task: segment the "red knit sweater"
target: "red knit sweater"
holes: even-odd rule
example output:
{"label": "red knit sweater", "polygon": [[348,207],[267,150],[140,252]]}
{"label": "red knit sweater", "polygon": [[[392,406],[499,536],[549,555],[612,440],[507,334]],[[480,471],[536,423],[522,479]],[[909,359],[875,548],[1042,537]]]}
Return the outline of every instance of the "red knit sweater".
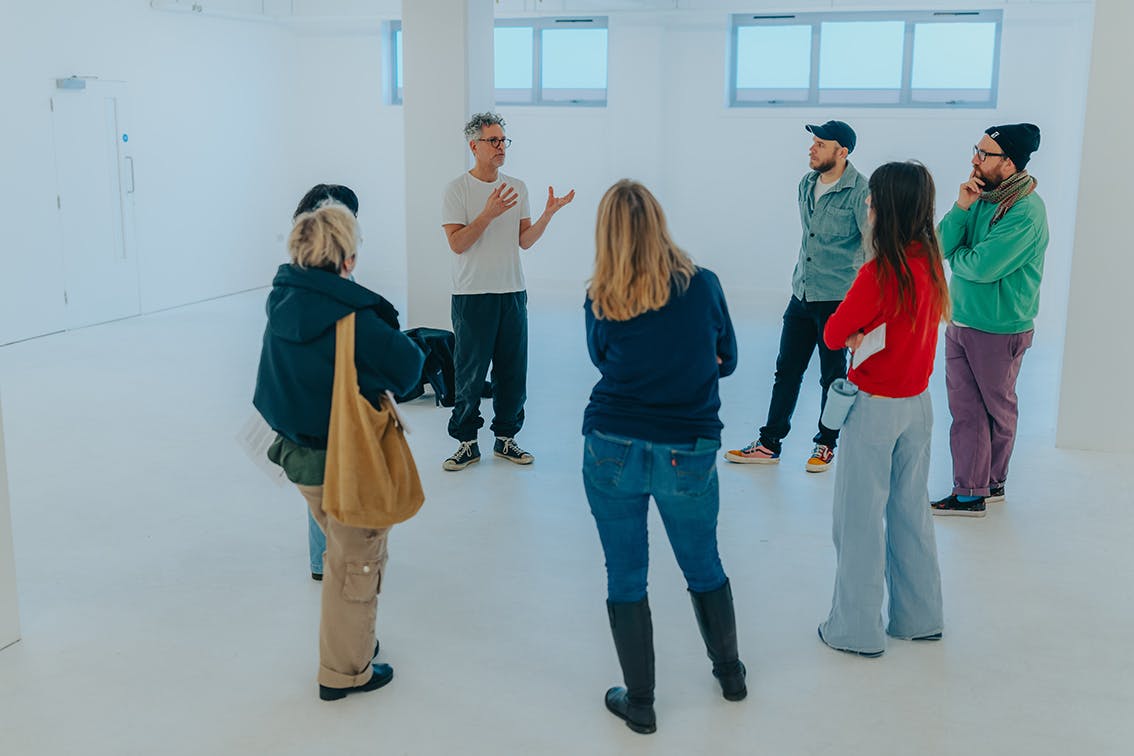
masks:
{"label": "red knit sweater", "polygon": [[935,291],[931,278],[928,258],[921,252],[921,243],[913,242],[906,250],[914,281],[914,299],[913,316],[900,308],[896,281],[891,281],[884,290],[878,281],[878,267],[874,259],[861,267],[845,299],[825,324],[824,339],[830,349],[842,348],[850,336],[858,332],[869,332],[882,323],[886,323],[886,343],[883,349],[849,371],[848,378],[862,390],[874,395],[896,398],[915,396],[926,390],[933,367],[940,321],[935,305]]}

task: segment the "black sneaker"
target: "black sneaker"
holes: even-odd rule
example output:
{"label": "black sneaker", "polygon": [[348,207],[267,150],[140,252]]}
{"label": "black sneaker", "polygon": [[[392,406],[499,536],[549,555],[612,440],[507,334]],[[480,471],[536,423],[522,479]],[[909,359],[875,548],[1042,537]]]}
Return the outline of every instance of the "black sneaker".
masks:
{"label": "black sneaker", "polygon": [[961,502],[955,494],[943,499],[931,503],[932,514],[940,516],[951,516],[984,517],[986,513],[986,506],[984,497],[968,502]]}
{"label": "black sneaker", "polygon": [[995,503],[999,503],[1005,501],[1005,489],[1004,485],[991,487],[989,496],[985,497],[986,504]]}
{"label": "black sneaker", "polygon": [[319,696],[321,700],[326,701],[339,700],[352,693],[372,691],[382,687],[389,683],[393,677],[393,669],[387,664],[372,664],[372,677],[365,684],[344,688],[336,688],[319,685]]}
{"label": "black sneaker", "polygon": [[527,465],[534,462],[534,456],[518,446],[513,438],[509,437],[497,437],[494,444],[494,455],[520,465]]}
{"label": "black sneaker", "polygon": [[456,452],[444,461],[443,465],[443,469],[447,471],[458,471],[463,469],[474,463],[479,462],[481,457],[477,441],[465,441],[461,442]]}

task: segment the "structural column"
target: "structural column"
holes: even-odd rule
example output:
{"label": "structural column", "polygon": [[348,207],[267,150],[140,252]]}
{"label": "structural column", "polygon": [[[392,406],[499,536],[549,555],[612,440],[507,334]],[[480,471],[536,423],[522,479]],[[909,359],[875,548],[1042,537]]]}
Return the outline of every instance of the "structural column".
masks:
{"label": "structural column", "polygon": [[3,429],[2,411],[0,411],[0,650],[19,640],[18,608],[13,545]]}
{"label": "structural column", "polygon": [[450,329],[451,256],[441,225],[441,207],[444,188],[452,180],[471,167],[469,151],[462,127],[472,113],[490,110],[494,107],[493,0],[402,0],[403,57],[403,110],[405,126],[406,224],[408,305],[407,324]]}
{"label": "structural column", "polygon": [[1115,451],[1134,451],[1134,383],[1134,350],[1128,342],[1131,290],[1134,285],[1134,256],[1131,252],[1130,213],[1134,203],[1134,187],[1122,177],[1124,168],[1115,151],[1129,143],[1131,115],[1129,71],[1134,70],[1134,49],[1128,36],[1134,27],[1134,4],[1126,0],[1098,0],[1095,6],[1094,28],[1084,130],[1057,434],[1058,447]]}

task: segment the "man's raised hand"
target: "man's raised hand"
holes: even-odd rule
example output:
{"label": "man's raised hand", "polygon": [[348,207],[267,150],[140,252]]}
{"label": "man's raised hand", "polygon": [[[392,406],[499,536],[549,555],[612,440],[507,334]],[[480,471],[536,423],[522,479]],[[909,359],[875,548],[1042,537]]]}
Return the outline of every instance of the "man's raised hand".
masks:
{"label": "man's raised hand", "polygon": [[516,205],[518,201],[518,192],[513,188],[504,183],[501,184],[495,188],[489,196],[486,202],[483,213],[490,219],[495,219]]}
{"label": "man's raised hand", "polygon": [[978,199],[983,190],[984,182],[978,178],[975,169],[970,173],[969,179],[960,186],[957,205],[963,209],[967,210]]}
{"label": "man's raised hand", "polygon": [[572,190],[562,197],[555,197],[553,187],[548,186],[548,197],[545,209],[545,214],[553,215],[559,210],[573,200],[576,192]]}

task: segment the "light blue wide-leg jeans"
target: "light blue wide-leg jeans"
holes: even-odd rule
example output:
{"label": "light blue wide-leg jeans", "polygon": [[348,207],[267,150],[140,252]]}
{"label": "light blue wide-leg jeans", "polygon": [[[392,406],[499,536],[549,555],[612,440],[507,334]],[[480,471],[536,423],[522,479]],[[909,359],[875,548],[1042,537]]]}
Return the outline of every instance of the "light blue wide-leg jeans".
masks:
{"label": "light blue wide-leg jeans", "polygon": [[[837,555],[837,571],[830,615],[820,628],[823,638],[832,648],[873,654],[885,649],[885,634],[903,638],[923,637],[943,631],[943,618],[939,568],[927,487],[933,407],[928,392],[913,397],[896,399],[876,397],[860,392],[843,428],[840,463],[837,467],[833,511],[833,538]],[[890,592],[889,627],[884,630],[882,611],[887,586]]]}
{"label": "light blue wide-leg jeans", "polygon": [[309,555],[311,574],[323,575],[323,557],[326,550],[326,539],[325,535],[312,515],[308,512]]}

